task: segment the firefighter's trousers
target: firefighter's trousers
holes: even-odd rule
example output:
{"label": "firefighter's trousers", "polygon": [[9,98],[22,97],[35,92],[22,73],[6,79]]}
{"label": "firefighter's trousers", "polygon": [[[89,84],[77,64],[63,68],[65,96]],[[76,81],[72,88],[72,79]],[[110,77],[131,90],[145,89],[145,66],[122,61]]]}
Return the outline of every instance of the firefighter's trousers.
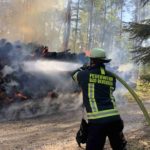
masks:
{"label": "firefighter's trousers", "polygon": [[122,131],[124,127],[123,122],[122,120],[119,120],[108,123],[98,124],[89,124],[88,133],[88,139],[86,147],[86,150],[103,150],[105,142],[107,135],[110,142],[110,144],[113,150],[127,150],[126,147],[127,142],[126,141]]}

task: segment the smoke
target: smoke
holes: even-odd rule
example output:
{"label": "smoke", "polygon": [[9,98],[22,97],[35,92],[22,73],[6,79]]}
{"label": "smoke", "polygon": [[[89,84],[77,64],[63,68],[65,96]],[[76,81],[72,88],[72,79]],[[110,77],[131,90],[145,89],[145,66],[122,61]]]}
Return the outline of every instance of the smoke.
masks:
{"label": "smoke", "polygon": [[134,65],[130,63],[128,63],[126,64],[120,65],[118,69],[119,72],[127,72],[133,69],[134,67]]}
{"label": "smoke", "polygon": [[12,41],[18,40],[26,42],[36,41],[36,42],[45,44],[54,49],[58,48],[59,47],[60,49],[60,42],[61,44],[60,38],[61,34],[60,30],[63,24],[64,13],[63,8],[64,10],[64,1],[62,0],[56,0],[54,1],[50,0],[46,0],[42,3],[41,0],[14,0],[12,1],[0,2],[0,20],[4,20],[0,23],[0,37],[2,38],[6,38]]}
{"label": "smoke", "polygon": [[5,77],[5,76],[14,72],[14,69],[9,66],[5,65],[7,66],[4,66],[4,68],[2,70],[3,77]]}
{"label": "smoke", "polygon": [[[136,87],[136,83],[138,76],[138,69],[137,65],[133,62],[132,57],[130,51],[125,47],[130,43],[127,43],[127,39],[124,39],[124,44],[123,42],[117,43],[115,43],[111,50],[111,51],[108,52],[108,58],[110,58],[113,60],[110,62],[110,66],[108,66],[108,70],[110,70],[119,76],[124,80],[126,81],[128,85],[132,87],[134,90]],[[124,86],[118,82],[117,83],[116,89],[114,93],[117,103],[121,105],[127,104],[128,100],[126,96],[125,96],[128,92]],[[126,34],[125,36],[127,36]]]}
{"label": "smoke", "polygon": [[[74,84],[68,72],[80,67],[81,63],[74,64],[65,62],[44,60],[35,60],[31,57],[37,45],[35,44],[31,45],[18,42],[11,43],[4,39],[0,41],[0,72],[4,78],[1,85],[1,92],[3,93],[4,97],[0,97],[3,103],[5,97],[5,102],[6,101],[2,107],[1,112],[1,118],[12,119],[16,119],[32,117],[45,114],[50,114],[59,111],[67,111],[77,109],[81,103],[81,99],[78,95],[79,91],[78,87]],[[61,47],[60,43],[62,43],[62,34],[61,30],[64,22],[63,0],[46,0],[42,3],[41,0],[14,0],[0,5],[0,19],[3,20],[0,24],[0,37],[9,39],[12,41],[18,40],[25,42],[25,43],[35,41],[38,43],[42,43],[49,46],[52,51]],[[115,47],[109,54],[112,59],[112,65],[113,71],[126,80],[129,84],[134,83],[136,78],[135,71],[136,66],[128,61],[129,57],[129,52],[120,49]],[[119,95],[122,95],[127,91],[121,89],[119,84],[116,95],[118,102],[123,98]],[[21,99],[19,95],[23,95]]]}
{"label": "smoke", "polygon": [[[1,102],[0,107],[0,120],[12,120],[16,119],[29,118],[41,115],[74,110],[79,108],[82,102],[80,94],[79,96],[80,91],[77,85],[73,81],[70,73],[82,65],[81,63],[77,63],[76,58],[77,57],[70,57],[72,62],[74,58],[76,63],[72,63],[68,62],[51,60],[51,55],[46,58],[43,57],[42,53],[36,57],[36,52],[37,54],[36,48],[39,46],[33,43],[31,44],[26,44],[19,42],[10,43],[5,39],[0,40],[0,41],[0,83],[1,81],[0,90],[0,98]],[[57,53],[55,53],[56,60],[64,55],[61,54],[57,59]],[[70,56],[74,56],[75,55],[67,54]]]}
{"label": "smoke", "polygon": [[[35,43],[26,44],[18,42],[11,43],[4,39],[0,40],[0,79],[2,79],[0,90],[1,93],[0,96],[1,103],[0,108],[1,119],[9,119],[7,120],[15,119],[28,118],[46,114],[50,114],[60,112],[68,111],[78,109],[82,102],[80,95],[79,96],[80,91],[79,87],[72,81],[71,77],[70,72],[80,67],[85,60],[83,59],[83,55],[73,55],[65,53],[67,52],[57,54],[56,52],[52,53],[48,53],[47,58],[43,57],[43,53],[39,52],[38,45],[34,44]],[[125,62],[125,63],[120,64],[119,61],[117,65],[112,67],[113,71],[130,83],[131,83],[130,79],[133,77],[132,73],[134,69],[134,65]],[[117,90],[116,94],[117,100],[120,104],[126,104],[122,95],[127,91],[119,87],[121,86],[117,84]],[[67,62],[63,61],[62,57],[67,57],[69,56],[71,62]],[[81,61],[78,62],[76,56],[80,56]]]}
{"label": "smoke", "polygon": [[61,113],[75,110],[79,108],[81,106],[82,102],[81,94],[77,93],[75,94],[61,94],[56,98],[45,97],[44,99],[37,99],[36,101],[30,100],[20,103],[15,103],[10,106],[5,108],[1,110],[0,115],[0,119],[1,121],[10,120],[16,120],[20,119],[29,118],[35,117],[43,115],[51,115],[57,113]]}

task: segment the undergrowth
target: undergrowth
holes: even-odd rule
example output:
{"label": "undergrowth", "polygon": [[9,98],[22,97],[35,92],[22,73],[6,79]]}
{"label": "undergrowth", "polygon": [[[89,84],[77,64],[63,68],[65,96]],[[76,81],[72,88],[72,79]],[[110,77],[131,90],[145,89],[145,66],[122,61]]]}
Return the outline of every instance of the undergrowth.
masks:
{"label": "undergrowth", "polygon": [[[143,80],[139,79],[138,81],[137,79],[137,84],[135,89],[134,90],[141,100],[150,100],[150,81],[146,80]],[[134,99],[131,95],[130,93],[126,93],[124,96],[128,99],[127,100],[132,102]]]}

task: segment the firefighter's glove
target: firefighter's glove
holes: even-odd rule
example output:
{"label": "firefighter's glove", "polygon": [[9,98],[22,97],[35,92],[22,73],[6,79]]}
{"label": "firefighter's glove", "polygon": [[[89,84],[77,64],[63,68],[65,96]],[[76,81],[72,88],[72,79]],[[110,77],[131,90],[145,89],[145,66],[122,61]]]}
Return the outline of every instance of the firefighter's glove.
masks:
{"label": "firefighter's glove", "polygon": [[78,69],[83,70],[85,70],[89,68],[90,67],[86,64],[83,65],[83,66]]}

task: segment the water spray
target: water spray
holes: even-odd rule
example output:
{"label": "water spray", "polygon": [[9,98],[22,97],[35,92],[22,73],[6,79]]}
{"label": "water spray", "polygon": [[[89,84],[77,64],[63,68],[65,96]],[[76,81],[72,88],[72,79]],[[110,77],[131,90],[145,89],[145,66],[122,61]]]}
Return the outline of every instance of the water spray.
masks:
{"label": "water spray", "polygon": [[28,61],[23,63],[23,67],[24,71],[29,72],[35,73],[40,72],[44,74],[46,74],[50,75],[54,72],[65,72],[69,71],[68,72],[72,70],[74,70],[82,66],[82,64],[80,63],[67,62],[63,61],[56,61],[42,60],[39,60],[35,61]]}
{"label": "water spray", "polygon": [[114,73],[113,73],[109,71],[108,72],[114,76],[118,81],[124,85],[134,98],[137,103],[139,106],[144,115],[145,118],[149,125],[150,125],[150,117],[144,105],[138,96],[130,86],[120,77]]}

